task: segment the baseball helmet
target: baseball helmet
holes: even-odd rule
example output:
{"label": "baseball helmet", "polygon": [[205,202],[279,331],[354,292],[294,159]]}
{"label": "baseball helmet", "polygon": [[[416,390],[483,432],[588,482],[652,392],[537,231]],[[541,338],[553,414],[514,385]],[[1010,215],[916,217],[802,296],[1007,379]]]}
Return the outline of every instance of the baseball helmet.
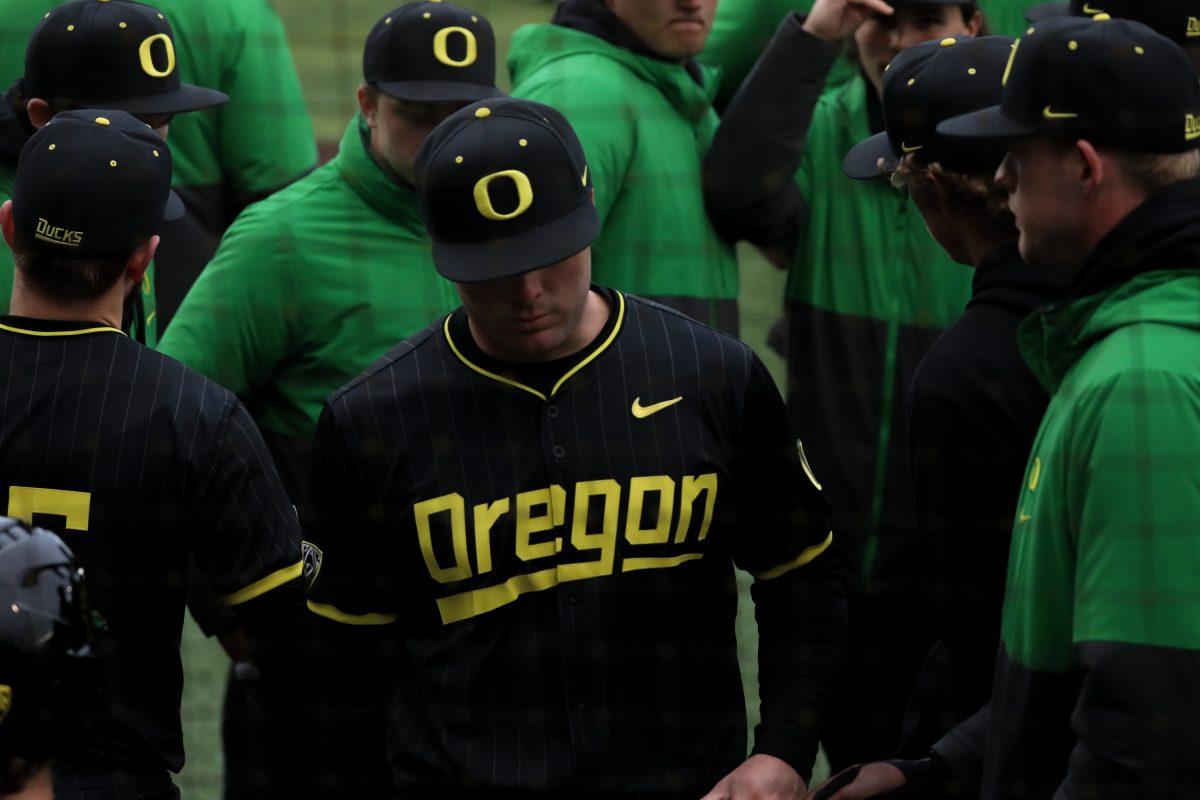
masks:
{"label": "baseball helmet", "polygon": [[53,533],[0,516],[0,794],[18,791],[24,780],[50,760],[66,754],[81,738],[83,722],[98,695],[102,677],[90,652],[90,626],[82,573],[68,547]]}

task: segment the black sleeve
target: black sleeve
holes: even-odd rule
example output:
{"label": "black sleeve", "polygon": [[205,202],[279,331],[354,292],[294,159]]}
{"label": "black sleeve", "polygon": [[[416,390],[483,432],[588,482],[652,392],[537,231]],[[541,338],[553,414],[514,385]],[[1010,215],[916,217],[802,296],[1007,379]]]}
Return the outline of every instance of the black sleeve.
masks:
{"label": "black sleeve", "polygon": [[326,406],[320,418],[314,446],[313,471],[304,514],[306,530],[306,575],[314,633],[314,699],[319,727],[316,747],[322,797],[390,798],[385,749],[387,698],[394,668],[390,655],[397,616],[382,565],[397,563],[384,553],[380,508],[332,410]]}
{"label": "black sleeve", "polygon": [[1085,668],[1085,678],[1071,721],[1077,739],[1064,781],[1055,797],[1084,797],[1099,800],[1138,800],[1142,798],[1200,798],[1200,650],[1113,642],[1086,642],[1076,645],[1077,656]]}
{"label": "black sleeve", "polygon": [[212,440],[200,501],[193,512],[197,525],[191,548],[199,570],[227,604],[244,631],[260,674],[259,693],[271,719],[272,740],[264,770],[272,782],[263,788],[262,797],[304,797],[306,753],[310,718],[302,701],[310,682],[306,670],[309,641],[301,576],[299,522],[255,424],[241,403],[233,400]]}
{"label": "black sleeve", "polygon": [[973,788],[973,796],[977,797],[982,784],[983,766],[991,717],[991,706],[989,704],[982,707],[976,714],[959,724],[932,746],[932,752],[948,769],[958,784]]}
{"label": "black sleeve", "polygon": [[789,427],[784,404],[767,369],[752,355],[742,415],[738,457],[735,465],[736,507],[742,529],[734,560],[756,578],[752,590],[759,633],[759,676],[762,719],[755,732],[755,753],[777,756],[792,766],[808,781],[817,751],[820,725],[846,645],[847,615],[844,588],[836,573],[832,533],[829,528],[830,506]]}
{"label": "black sleeve", "polygon": [[789,254],[795,247],[808,209],[795,179],[804,153],[815,107],[824,89],[827,77],[839,54],[839,49],[804,31],[802,17],[789,13],[727,109],[704,163],[704,191],[707,210],[718,231],[731,240],[745,239],[762,248],[785,248]]}
{"label": "black sleeve", "polygon": [[954,686],[937,703],[955,704],[955,698],[976,698],[968,708],[946,708],[960,719],[990,695],[999,633],[1015,504],[1028,455],[1026,442],[1013,431],[1005,432],[979,410],[993,407],[982,403],[977,409],[922,381],[919,374],[909,400],[909,451],[915,497],[916,533],[922,561],[922,582],[934,613],[938,635],[952,662]]}

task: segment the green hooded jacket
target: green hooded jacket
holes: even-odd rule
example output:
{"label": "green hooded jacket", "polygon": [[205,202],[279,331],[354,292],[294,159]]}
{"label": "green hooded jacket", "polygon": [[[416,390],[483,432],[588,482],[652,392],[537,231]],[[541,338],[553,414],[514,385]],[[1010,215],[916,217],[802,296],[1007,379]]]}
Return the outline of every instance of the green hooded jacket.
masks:
{"label": "green hooded jacket", "polygon": [[718,75],[701,67],[699,84],[684,66],[636,54],[588,33],[556,25],[532,25],[518,29],[513,38],[507,63],[515,86],[512,94],[555,106],[567,117],[583,144],[595,186],[595,199],[602,221],[602,232],[593,247],[593,275],[598,283],[663,302],[703,322],[736,333],[738,268],[733,245],[719,236],[706,215],[701,185],[701,162],[719,122],[711,103]]}
{"label": "green hooded jacket", "polygon": [[254,415],[295,488],[303,483],[304,457],[325,397],[357,375],[386,350],[459,305],[454,286],[437,275],[414,191],[385,174],[367,151],[367,127],[359,116],[347,126],[337,157],[303,179],[247,209],[229,229],[217,253],[190,292],[162,341],[162,351],[238,394]]}

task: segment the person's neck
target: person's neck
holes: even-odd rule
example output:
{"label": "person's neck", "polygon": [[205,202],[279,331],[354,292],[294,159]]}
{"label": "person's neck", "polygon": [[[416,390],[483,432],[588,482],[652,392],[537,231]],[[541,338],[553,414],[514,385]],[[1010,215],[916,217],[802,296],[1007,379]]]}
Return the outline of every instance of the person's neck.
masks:
{"label": "person's neck", "polygon": [[1015,228],[1008,232],[999,233],[986,225],[967,225],[961,230],[962,241],[967,264],[973,267],[978,268],[985,258],[1003,248],[1017,245],[1019,238],[1019,234]]}
{"label": "person's neck", "polygon": [[53,321],[87,321],[96,322],[120,330],[124,307],[124,298],[127,293],[125,281],[121,280],[105,294],[95,299],[83,301],[64,301],[48,299],[39,294],[25,283],[17,271],[14,281],[9,313],[16,316]]}
{"label": "person's neck", "polygon": [[376,145],[374,131],[369,136],[366,149],[369,156],[384,174],[388,176],[392,181],[404,186],[412,186],[413,182],[398,172],[388,161],[382,154]]}

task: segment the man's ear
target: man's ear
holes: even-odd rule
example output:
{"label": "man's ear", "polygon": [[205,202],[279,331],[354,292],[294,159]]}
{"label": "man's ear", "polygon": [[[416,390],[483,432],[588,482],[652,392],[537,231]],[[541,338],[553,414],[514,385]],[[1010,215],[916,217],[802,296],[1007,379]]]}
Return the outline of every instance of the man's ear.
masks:
{"label": "man's ear", "polygon": [[27,101],[26,110],[31,123],[35,129],[41,129],[53,118],[54,114],[49,104],[46,100],[39,98],[32,98]]}
{"label": "man's ear", "polygon": [[160,236],[154,235],[141,244],[132,252],[127,261],[124,276],[131,287],[137,286],[141,283],[157,249],[160,240]]}
{"label": "man's ear", "polygon": [[1075,144],[1075,151],[1078,156],[1077,165],[1078,174],[1072,177],[1077,179],[1085,197],[1094,197],[1104,186],[1109,177],[1105,162],[1096,149],[1091,143],[1085,140],[1078,140]]}
{"label": "man's ear", "polygon": [[365,84],[361,84],[358,88],[357,93],[357,98],[360,110],[369,127],[375,128],[378,109],[377,97],[372,95],[368,90]]}
{"label": "man's ear", "polygon": [[979,36],[982,29],[984,20],[982,10],[976,9],[971,18],[966,25],[969,34],[973,37]]}
{"label": "man's ear", "polygon": [[0,207],[0,230],[2,230],[4,240],[10,250],[15,250],[15,224],[12,211],[12,200],[7,200]]}

